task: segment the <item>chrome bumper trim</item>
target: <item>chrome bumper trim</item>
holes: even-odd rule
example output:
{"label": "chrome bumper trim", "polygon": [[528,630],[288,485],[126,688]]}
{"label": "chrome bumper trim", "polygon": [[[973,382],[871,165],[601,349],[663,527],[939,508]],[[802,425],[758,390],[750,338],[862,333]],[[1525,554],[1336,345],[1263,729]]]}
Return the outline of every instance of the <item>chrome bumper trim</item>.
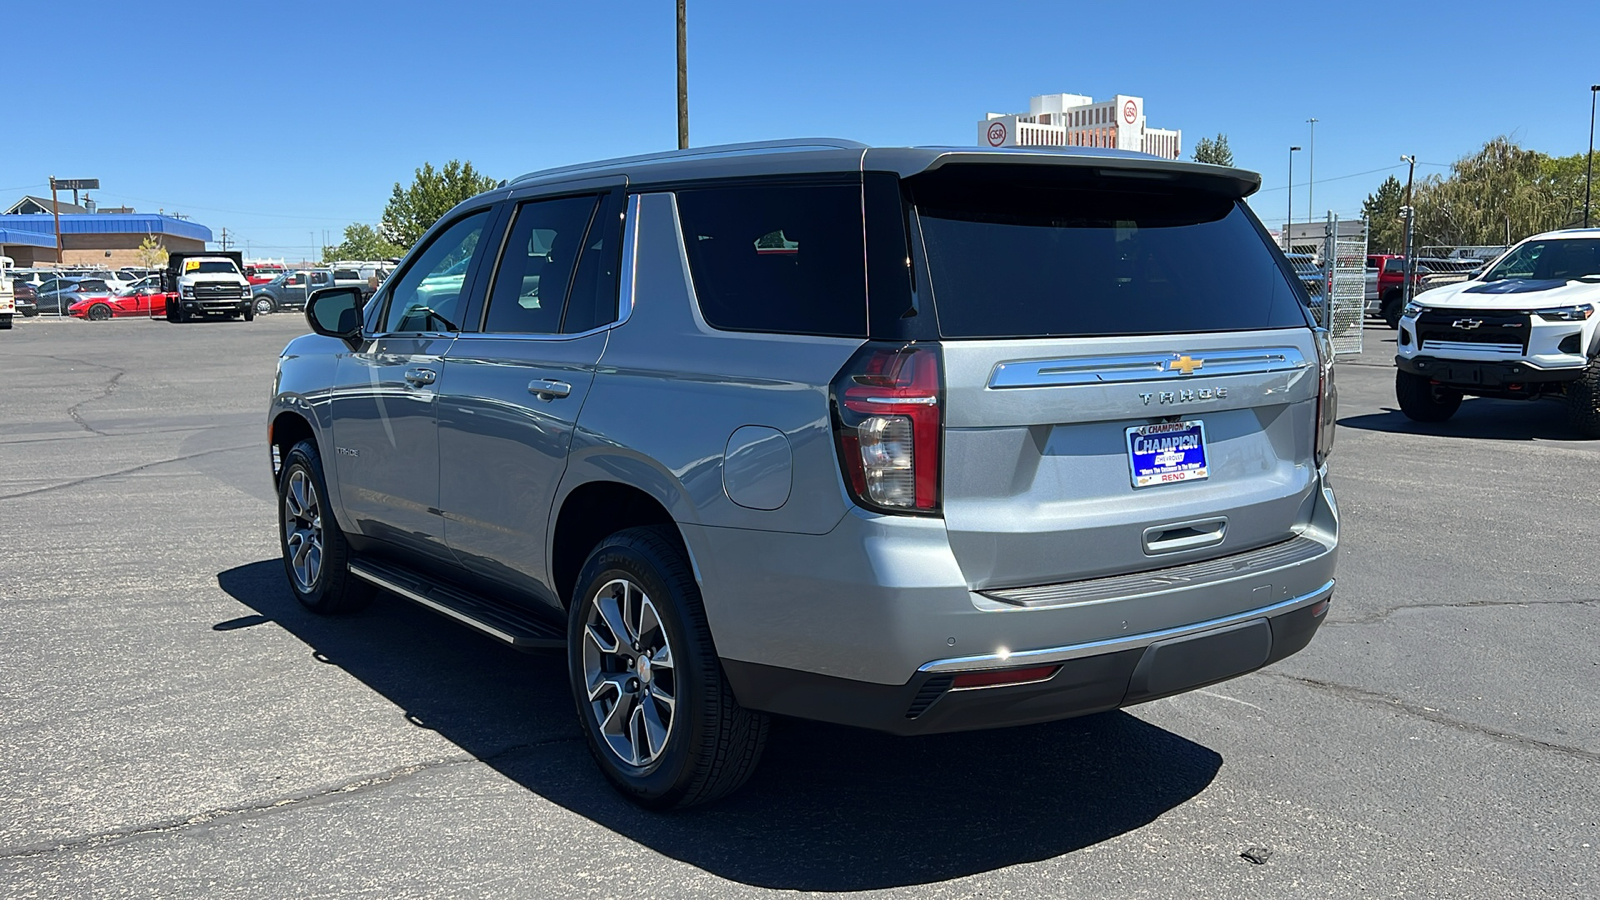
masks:
{"label": "chrome bumper trim", "polygon": [[1314,591],[1270,605],[1207,621],[1163,630],[1072,645],[1014,652],[1002,651],[990,654],[932,661],[919,667],[918,672],[941,673],[974,671],[1058,662],[1140,648],[1162,640],[1194,634],[1259,618],[1279,615],[1312,605],[1331,595],[1336,581],[1330,580]]}

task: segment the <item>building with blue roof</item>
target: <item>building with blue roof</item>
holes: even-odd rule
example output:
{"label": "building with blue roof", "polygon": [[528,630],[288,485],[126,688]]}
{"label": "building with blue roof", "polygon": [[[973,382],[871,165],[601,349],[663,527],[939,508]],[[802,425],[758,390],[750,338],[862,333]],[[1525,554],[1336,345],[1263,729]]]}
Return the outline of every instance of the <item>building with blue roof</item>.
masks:
{"label": "building with blue roof", "polygon": [[[140,264],[137,249],[148,237],[155,237],[169,252],[203,252],[212,237],[211,229],[192,221],[162,214],[145,214],[121,211],[102,213],[64,213],[59,217],[62,242],[62,264],[116,267]],[[0,215],[0,255],[12,257],[18,267],[56,264],[55,216],[42,212]]]}

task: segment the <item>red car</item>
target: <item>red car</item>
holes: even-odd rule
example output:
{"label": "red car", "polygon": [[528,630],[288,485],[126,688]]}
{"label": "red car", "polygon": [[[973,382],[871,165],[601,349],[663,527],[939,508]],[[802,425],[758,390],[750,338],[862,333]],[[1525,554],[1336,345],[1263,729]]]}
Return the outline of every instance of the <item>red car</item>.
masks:
{"label": "red car", "polygon": [[118,317],[160,317],[165,315],[167,299],[173,295],[166,293],[155,287],[145,287],[117,293],[88,296],[74,303],[67,311],[70,316],[98,321]]}
{"label": "red car", "polygon": [[268,283],[287,272],[284,266],[277,264],[253,264],[244,266],[244,274],[247,280],[252,286]]}

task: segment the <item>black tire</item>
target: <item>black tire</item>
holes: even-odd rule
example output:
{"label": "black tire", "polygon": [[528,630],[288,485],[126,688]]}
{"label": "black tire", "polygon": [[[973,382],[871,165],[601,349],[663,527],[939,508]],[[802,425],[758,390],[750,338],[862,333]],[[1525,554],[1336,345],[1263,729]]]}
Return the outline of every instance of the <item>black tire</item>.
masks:
{"label": "black tire", "polygon": [[1403,295],[1392,292],[1390,296],[1384,300],[1382,307],[1382,317],[1392,330],[1397,330],[1403,309]]}
{"label": "black tire", "polygon": [[1396,397],[1402,412],[1413,421],[1429,423],[1445,422],[1453,416],[1461,404],[1463,396],[1461,392],[1433,384],[1428,378],[1403,371],[1397,371],[1396,382]]}
{"label": "black tire", "polygon": [[98,321],[104,321],[112,318],[112,310],[107,304],[93,304],[86,312],[86,316],[89,320]]}
{"label": "black tire", "polygon": [[1569,383],[1566,391],[1568,422],[1574,431],[1586,438],[1600,438],[1600,361],[1590,360],[1579,380]]}
{"label": "black tire", "polygon": [[243,310],[241,314],[243,321],[250,322],[254,320],[256,314],[253,306],[248,306]]}
{"label": "black tire", "polygon": [[266,315],[276,312],[277,306],[273,298],[267,295],[260,295],[253,299],[254,310],[256,314]]}
{"label": "black tire", "polygon": [[167,317],[169,322],[182,324],[188,320],[181,304],[173,302],[169,302],[167,308]]}
{"label": "black tire", "polygon": [[[755,769],[769,730],[767,716],[740,708],[722,672],[700,597],[677,533],[668,526],[626,529],[604,540],[589,556],[580,573],[568,615],[569,676],[579,719],[593,757],[612,785],[636,804],[655,809],[680,808],[716,800],[741,786]],[[619,640],[600,613],[600,603],[616,596],[621,583],[634,585],[638,624],[637,656],[630,655],[626,637]],[[639,765],[623,757],[611,742],[618,740],[635,747],[648,728],[642,718],[647,707],[654,712],[659,726],[662,709],[670,709],[659,750],[645,744],[654,757]],[[604,736],[601,720],[626,700],[627,735]],[[588,685],[593,661],[603,676],[595,681],[603,687],[592,701]],[[591,633],[591,621],[594,634],[609,634],[618,652],[607,652]],[[651,698],[651,686],[662,696],[670,689],[671,707]],[[655,625],[647,627],[645,600],[654,613]],[[671,659],[671,664],[645,664],[645,657]],[[607,665],[625,657],[631,660],[620,668]],[[635,710],[641,717],[638,733],[633,727]],[[623,611],[624,630],[633,629]]]}
{"label": "black tire", "polygon": [[[352,552],[327,502],[328,494],[319,453],[310,440],[297,443],[284,459],[278,482],[278,515],[280,526],[280,542],[287,579],[292,592],[307,609],[320,614],[335,614],[358,610],[370,602],[374,587],[351,574],[347,566]],[[314,574],[299,566],[310,559],[298,556],[305,540],[291,547],[291,537],[303,537],[312,530],[319,530],[320,545]],[[316,504],[316,529],[294,527],[308,518],[307,487],[315,491],[310,500]]]}
{"label": "black tire", "polygon": [[0,330],[10,330],[13,326],[13,315],[4,315],[0,317]]}

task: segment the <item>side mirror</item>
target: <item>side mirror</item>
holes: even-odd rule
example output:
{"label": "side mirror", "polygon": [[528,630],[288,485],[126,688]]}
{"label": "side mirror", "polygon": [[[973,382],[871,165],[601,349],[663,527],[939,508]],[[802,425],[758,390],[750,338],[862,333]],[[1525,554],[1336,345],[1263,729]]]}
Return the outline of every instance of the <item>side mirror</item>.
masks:
{"label": "side mirror", "polygon": [[313,291],[306,302],[306,317],[314,333],[341,339],[354,350],[361,345],[361,313],[365,302],[359,289],[352,287],[335,287]]}

